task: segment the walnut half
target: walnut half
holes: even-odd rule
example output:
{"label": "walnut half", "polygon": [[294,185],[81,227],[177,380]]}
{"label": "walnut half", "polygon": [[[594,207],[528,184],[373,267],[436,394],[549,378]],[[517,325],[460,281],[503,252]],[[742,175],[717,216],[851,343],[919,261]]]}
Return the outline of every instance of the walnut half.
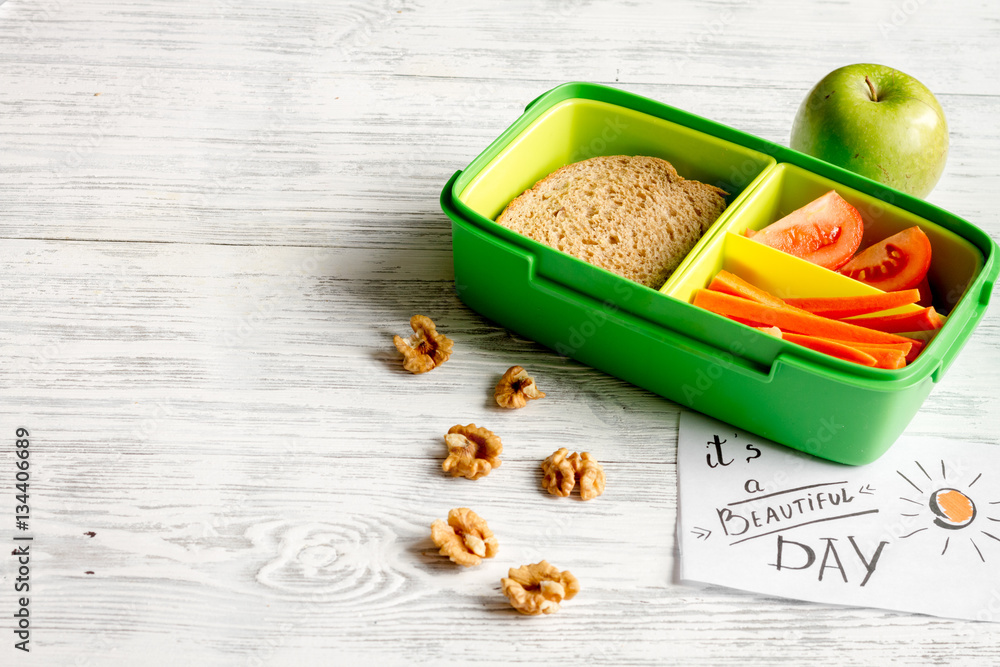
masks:
{"label": "walnut half", "polygon": [[486,428],[477,427],[473,424],[452,426],[444,437],[449,453],[442,465],[443,470],[455,477],[461,476],[474,480],[485,476],[502,463],[499,457],[503,450],[501,439]]}
{"label": "walnut half", "polygon": [[415,374],[425,373],[442,364],[449,359],[454,345],[452,340],[436,331],[436,326],[430,318],[418,314],[410,318],[410,325],[414,332],[410,338],[406,339],[398,335],[394,336],[393,341],[396,347],[404,358],[403,365],[405,369]]}
{"label": "walnut half", "polygon": [[581,500],[589,500],[597,497],[604,493],[606,483],[605,474],[601,465],[589,453],[585,452],[581,454],[575,453],[570,457],[579,482]]}
{"label": "walnut half", "polygon": [[604,492],[606,481],[602,466],[588,452],[569,454],[567,448],[561,448],[544,460],[541,465],[543,473],[542,485],[550,494],[565,497],[569,496],[579,480],[581,500],[588,500],[598,497]]}
{"label": "walnut half", "polygon": [[543,559],[537,563],[509,569],[508,577],[501,579],[502,591],[516,610],[527,615],[551,614],[559,610],[561,601],[573,598],[580,590],[579,581],[568,571],[560,571]]}
{"label": "walnut half", "polygon": [[540,391],[534,381],[523,367],[515,365],[509,368],[502,377],[495,388],[494,397],[498,405],[504,408],[515,409],[526,407],[527,401],[545,397],[545,393]]}
{"label": "walnut half", "polygon": [[573,464],[568,458],[568,448],[560,448],[543,461],[542,468],[544,474],[543,485],[550,494],[565,497],[569,496],[575,486],[576,480],[576,474]]}
{"label": "walnut half", "polygon": [[441,555],[448,556],[454,563],[467,567],[479,565],[482,558],[493,558],[498,550],[498,541],[484,519],[468,508],[456,508],[449,511],[447,523],[439,519],[431,523],[431,536]]}

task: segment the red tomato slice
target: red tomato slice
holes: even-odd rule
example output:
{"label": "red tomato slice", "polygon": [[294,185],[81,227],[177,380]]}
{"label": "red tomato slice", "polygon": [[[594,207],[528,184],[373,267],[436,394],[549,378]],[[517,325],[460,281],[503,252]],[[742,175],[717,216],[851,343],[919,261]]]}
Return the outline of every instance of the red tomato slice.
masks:
{"label": "red tomato slice", "polygon": [[836,270],[848,262],[859,246],[863,235],[863,221],[858,211],[833,190],[757,232],[747,231],[747,236],[759,242],[832,270]]}
{"label": "red tomato slice", "polygon": [[925,277],[931,262],[931,244],[925,233],[918,227],[914,226],[896,234],[862,251],[840,269],[840,273],[854,279],[885,291],[892,291],[910,289],[918,286]]}

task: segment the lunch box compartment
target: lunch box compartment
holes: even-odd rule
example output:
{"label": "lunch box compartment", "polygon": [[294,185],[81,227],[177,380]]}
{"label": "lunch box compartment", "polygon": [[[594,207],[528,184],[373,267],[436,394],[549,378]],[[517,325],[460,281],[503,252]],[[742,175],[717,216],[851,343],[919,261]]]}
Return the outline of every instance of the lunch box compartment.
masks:
{"label": "lunch box compartment", "polygon": [[[703,243],[700,256],[689,265],[696,268],[685,275],[679,276],[661,291],[688,302],[694,289],[704,286],[722,265],[721,251],[724,246],[719,237],[728,232],[741,235],[748,229],[758,231],[833,189],[861,213],[865,229],[861,249],[913,226],[919,226],[929,238],[932,248],[932,261],[928,276],[937,310],[943,314],[949,313],[983,268],[983,254],[970,242],[956,233],[884,200],[788,163],[780,163],[770,170],[737,210],[731,211],[725,222],[712,237]],[[793,257],[802,268],[791,272],[784,284],[764,288],[783,298],[864,294],[878,291],[859,289],[857,282]],[[758,267],[762,273],[767,271],[767,266]],[[787,272],[779,270],[779,276]]]}

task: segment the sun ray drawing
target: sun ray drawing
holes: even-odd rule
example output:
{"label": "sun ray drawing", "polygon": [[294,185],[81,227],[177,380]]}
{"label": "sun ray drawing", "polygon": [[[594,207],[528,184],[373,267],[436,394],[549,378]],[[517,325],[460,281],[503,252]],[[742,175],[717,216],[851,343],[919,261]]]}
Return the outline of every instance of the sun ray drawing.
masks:
{"label": "sun ray drawing", "polygon": [[[984,476],[981,471],[966,483],[959,482],[952,467],[953,478],[949,479],[949,467],[945,460],[940,460],[940,477],[934,477],[920,461],[913,461],[918,474],[911,470],[896,470],[898,476],[907,483],[907,496],[899,496],[901,500],[923,508],[923,512],[918,513],[911,507],[899,515],[918,522],[914,529],[899,539],[907,539],[919,534],[929,535],[936,534],[944,538],[940,554],[955,553],[957,548],[950,549],[952,536],[971,527],[979,533],[1000,543],[1000,536],[983,529],[991,527],[986,522],[1000,522],[1000,511],[990,506],[1000,505],[998,500],[981,500],[978,508],[972,488]],[[980,561],[986,563],[986,555],[970,534],[969,541]],[[915,496],[911,490],[916,490],[919,494]]]}

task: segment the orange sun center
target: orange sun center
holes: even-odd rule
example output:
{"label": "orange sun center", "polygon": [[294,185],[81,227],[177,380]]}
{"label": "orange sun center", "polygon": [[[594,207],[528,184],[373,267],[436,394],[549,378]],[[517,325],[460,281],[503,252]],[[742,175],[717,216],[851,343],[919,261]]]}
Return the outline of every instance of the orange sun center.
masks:
{"label": "orange sun center", "polygon": [[974,513],[974,506],[971,500],[964,494],[956,490],[949,490],[936,496],[936,502],[947,519],[956,524],[964,523],[970,520]]}

